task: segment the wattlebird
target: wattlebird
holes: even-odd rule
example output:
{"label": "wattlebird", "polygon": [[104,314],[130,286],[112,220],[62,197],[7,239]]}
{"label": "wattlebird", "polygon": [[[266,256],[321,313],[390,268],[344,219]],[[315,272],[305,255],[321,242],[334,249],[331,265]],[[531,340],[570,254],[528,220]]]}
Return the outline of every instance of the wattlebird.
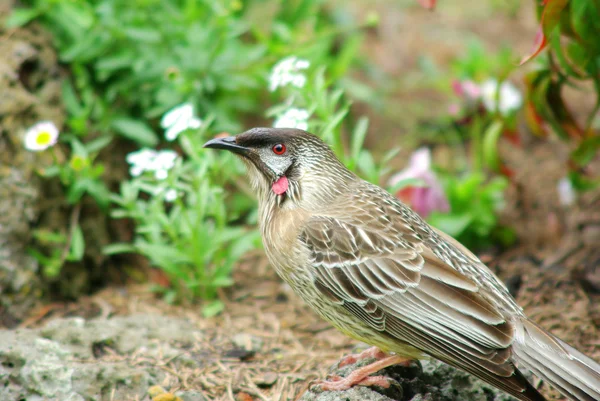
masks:
{"label": "wattlebird", "polygon": [[316,136],[297,129],[255,128],[233,137],[219,138],[208,141],[204,147],[228,150],[240,156],[246,165],[259,202],[259,222],[266,254],[277,272],[309,306],[343,333],[375,347],[362,354],[349,356],[341,363],[351,363],[359,358],[370,356],[377,358],[374,363],[355,370],[345,378],[335,377],[317,384],[323,390],[343,390],[355,385],[389,385],[383,376],[369,376],[387,366],[432,357],[468,372],[521,400],[538,401],[545,399],[526,379],[518,368],[527,368],[572,400],[600,401],[600,365],[529,320],[500,280],[472,253],[453,238],[427,224],[420,216],[383,189],[361,179],[343,165],[327,145]]}

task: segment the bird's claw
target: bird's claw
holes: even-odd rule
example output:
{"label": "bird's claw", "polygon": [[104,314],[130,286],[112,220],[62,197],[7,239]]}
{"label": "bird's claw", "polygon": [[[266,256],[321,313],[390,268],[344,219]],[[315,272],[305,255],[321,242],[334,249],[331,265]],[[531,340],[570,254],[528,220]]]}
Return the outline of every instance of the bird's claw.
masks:
{"label": "bird's claw", "polygon": [[362,352],[357,354],[352,354],[348,355],[341,359],[338,364],[338,368],[353,364],[361,360],[369,358],[373,358],[376,360],[381,360],[389,355],[382,351],[377,347],[372,347]]}
{"label": "bird's claw", "polygon": [[331,375],[325,380],[315,380],[309,387],[310,390],[314,392],[333,391],[343,391],[355,386],[368,386],[366,387],[376,386],[384,388],[388,388],[392,385],[397,383],[395,380],[385,376],[368,376],[357,381],[355,378],[350,377],[342,377],[338,375]]}

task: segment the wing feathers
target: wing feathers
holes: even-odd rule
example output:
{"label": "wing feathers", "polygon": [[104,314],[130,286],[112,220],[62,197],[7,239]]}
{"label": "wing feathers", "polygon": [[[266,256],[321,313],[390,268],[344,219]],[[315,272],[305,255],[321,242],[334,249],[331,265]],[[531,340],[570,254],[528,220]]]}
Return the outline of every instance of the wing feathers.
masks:
{"label": "wing feathers", "polygon": [[471,280],[458,272],[446,263],[442,261],[428,248],[423,248],[421,254],[425,260],[421,272],[424,275],[432,278],[438,281],[466,290],[475,292],[479,291],[477,285]]}
{"label": "wing feathers", "polygon": [[459,288],[453,287],[432,279],[423,279],[419,286],[420,290],[426,294],[432,294],[443,303],[463,313],[474,317],[486,323],[493,325],[503,323],[505,320],[501,313],[490,303],[477,293]]}
{"label": "wing feathers", "polygon": [[418,240],[420,233],[404,226],[400,229],[390,229],[392,220],[389,215],[384,218],[360,219],[369,222],[369,228],[329,217],[313,217],[299,237],[306,244],[313,267],[316,288],[334,302],[339,304],[364,324],[384,336],[392,337],[397,344],[408,344],[455,366],[459,367],[524,400],[541,400],[511,362],[511,346],[514,334],[513,324],[507,322],[499,308],[481,293],[477,283],[448,264]]}

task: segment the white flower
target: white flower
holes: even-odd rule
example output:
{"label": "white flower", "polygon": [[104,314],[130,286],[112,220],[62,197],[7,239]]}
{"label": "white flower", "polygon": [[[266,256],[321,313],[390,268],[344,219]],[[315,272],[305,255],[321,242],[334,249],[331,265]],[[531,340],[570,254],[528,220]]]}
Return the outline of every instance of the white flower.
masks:
{"label": "white flower", "polygon": [[178,156],[176,152],[171,150],[163,150],[158,153],[154,159],[152,169],[155,173],[155,178],[159,180],[163,180],[167,178],[169,170],[175,165],[175,161]]}
{"label": "white flower", "polygon": [[564,177],[558,182],[557,186],[557,190],[559,198],[560,204],[564,206],[568,206],[572,205],[576,201],[577,195],[572,185],[572,183],[568,177]]}
{"label": "white flower", "polygon": [[24,143],[25,148],[31,151],[42,151],[56,144],[59,134],[58,129],[55,124],[49,121],[43,121],[37,123],[28,129],[25,134]]}
{"label": "white flower", "polygon": [[152,163],[157,154],[157,152],[153,150],[144,148],[136,152],[129,153],[126,157],[126,161],[130,164],[130,174],[135,177],[141,175],[144,171],[148,171],[152,169]]}
{"label": "white flower", "polygon": [[202,123],[202,120],[194,115],[193,105],[190,103],[185,103],[172,109],[164,115],[161,121],[161,127],[166,130],[165,137],[168,141],[173,141],[178,137],[180,133],[188,129],[196,129],[200,127]]}
{"label": "white flower", "polygon": [[167,150],[156,151],[149,149],[142,149],[142,150],[128,154],[126,158],[127,161],[130,165],[130,173],[133,177],[138,176],[147,171],[154,172],[156,179],[163,180],[167,178],[168,172],[175,164],[178,155],[175,151]]}
{"label": "white flower", "polygon": [[156,196],[162,195],[163,199],[168,202],[172,202],[178,198],[178,193],[176,189],[172,188],[156,187],[152,192],[153,195]]}
{"label": "white flower", "polygon": [[278,87],[282,87],[291,84],[296,87],[300,88],[304,86],[306,82],[306,76],[300,71],[307,69],[310,65],[309,61],[295,57],[297,56],[290,56],[278,62],[272,69],[269,79],[269,89],[271,92],[275,91]]}
{"label": "white flower", "polygon": [[273,126],[276,128],[295,128],[305,130],[308,128],[308,122],[309,114],[307,110],[303,109],[294,108],[290,108],[277,118]]}
{"label": "white flower", "polygon": [[177,199],[178,195],[176,190],[172,188],[170,189],[169,189],[165,192],[164,197],[165,201],[170,202],[172,202]]}
{"label": "white flower", "polygon": [[497,101],[498,83],[495,79],[489,79],[480,86],[481,96],[482,101],[486,109],[491,112],[495,112],[497,110],[503,115],[508,115],[520,108],[523,102],[522,96],[518,89],[512,84],[506,81],[500,85],[499,94],[499,98]]}
{"label": "white flower", "polygon": [[154,159],[154,163],[155,169],[171,169],[175,165],[175,161],[178,156],[177,152],[170,150],[160,150],[156,155]]}

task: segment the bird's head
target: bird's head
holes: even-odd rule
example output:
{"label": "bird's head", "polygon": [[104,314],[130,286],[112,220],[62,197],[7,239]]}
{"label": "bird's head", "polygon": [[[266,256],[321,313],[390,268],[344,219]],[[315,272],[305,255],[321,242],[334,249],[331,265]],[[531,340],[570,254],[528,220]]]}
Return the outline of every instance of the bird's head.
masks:
{"label": "bird's head", "polygon": [[252,182],[259,195],[259,202],[271,199],[281,206],[292,207],[318,207],[320,203],[331,201],[339,192],[345,182],[352,179],[354,175],[345,168],[326,144],[316,136],[298,129],[266,128],[254,128],[236,136],[212,139],[205,144],[206,148],[222,149],[230,151],[241,157],[247,167]]}

